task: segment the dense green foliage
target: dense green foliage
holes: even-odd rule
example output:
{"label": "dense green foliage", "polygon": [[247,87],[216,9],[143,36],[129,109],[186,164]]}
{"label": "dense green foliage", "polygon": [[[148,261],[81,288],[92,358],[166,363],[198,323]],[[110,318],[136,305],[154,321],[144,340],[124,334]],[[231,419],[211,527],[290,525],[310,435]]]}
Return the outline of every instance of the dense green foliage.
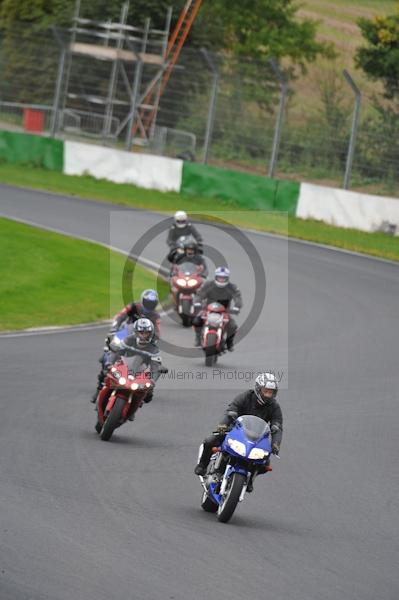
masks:
{"label": "dense green foliage", "polygon": [[363,143],[361,147],[364,158],[364,168],[374,175],[383,169],[392,181],[397,181],[398,177],[399,145],[399,10],[396,14],[384,16],[377,16],[371,19],[359,18],[359,25],[366,45],[358,48],[355,59],[358,67],[362,69],[369,79],[382,83],[384,91],[385,102],[374,98],[374,115],[368,117],[366,122],[369,138],[367,143]]}
{"label": "dense green foliage", "polygon": [[399,96],[399,11],[398,14],[386,16],[379,16],[369,20],[364,18],[359,20],[359,25],[367,45],[358,49],[356,56],[356,63],[368,76],[375,81],[381,81],[384,86],[386,97],[391,99]]}
{"label": "dense green foliage", "polygon": [[[325,44],[316,41],[316,22],[308,19],[299,20],[296,15],[298,8],[293,0],[214,0],[210,1],[204,0],[189,42],[195,46],[205,45],[212,49],[224,48],[237,55],[253,56],[259,60],[265,57],[288,57],[296,64],[304,65],[308,61],[313,61],[320,54],[327,54],[332,52]],[[34,29],[45,29],[52,24],[69,25],[75,10],[75,0],[0,0],[0,24],[7,30],[17,23],[25,22],[31,24]],[[167,9],[172,4],[174,5],[174,23],[186,0],[176,0],[171,4],[170,0],[136,0],[130,3],[128,22],[134,24],[140,25],[146,17],[151,17],[153,26],[163,28]],[[123,0],[82,0],[80,14],[85,17],[104,21],[108,19],[118,20]]]}

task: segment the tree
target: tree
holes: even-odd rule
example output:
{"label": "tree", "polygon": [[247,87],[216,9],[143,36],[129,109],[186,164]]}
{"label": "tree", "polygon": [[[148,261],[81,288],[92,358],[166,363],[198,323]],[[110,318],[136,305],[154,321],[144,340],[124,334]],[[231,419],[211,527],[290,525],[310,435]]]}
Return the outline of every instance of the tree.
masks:
{"label": "tree", "polygon": [[399,11],[396,15],[378,16],[371,19],[360,19],[358,23],[367,46],[359,48],[356,53],[356,65],[363,70],[372,81],[380,81],[384,89],[384,101],[374,96],[373,107],[375,112],[368,116],[359,140],[359,146],[363,167],[368,176],[380,177],[384,175],[393,181],[398,179],[397,165],[399,160],[399,140],[398,136],[399,128]]}
{"label": "tree", "polygon": [[299,20],[297,16],[298,7],[293,0],[228,0],[215,0],[204,6],[204,20],[212,19],[218,23],[219,27],[218,37],[223,39],[224,47],[229,49],[234,55],[251,57],[259,61],[273,57],[279,59],[287,57],[294,63],[304,67],[306,62],[313,62],[319,54],[330,57],[334,54],[331,45],[316,40],[317,21],[307,19]]}
{"label": "tree", "polygon": [[398,14],[387,16],[377,16],[370,20],[363,18],[358,21],[362,34],[366,41],[367,45],[358,49],[355,56],[356,65],[362,69],[367,75],[371,79],[375,81],[379,80],[383,83],[385,91],[385,96],[390,99],[399,96],[399,12]]}
{"label": "tree", "polygon": [[[331,56],[332,52],[331,46],[316,40],[317,21],[307,19],[300,21],[297,17],[298,6],[291,0],[224,0],[204,0],[198,17],[188,43],[197,47],[205,44],[211,50],[224,49],[237,56],[247,56],[260,61],[271,56],[278,58],[288,57],[293,63],[304,67],[307,62],[314,61],[319,54]],[[74,14],[75,0],[0,0],[0,26],[7,30],[17,23],[25,23],[36,29],[47,29],[51,24],[69,25]],[[172,4],[171,0],[134,0],[129,6],[129,23],[140,25],[146,17],[151,17],[153,27],[162,28],[168,7]],[[80,13],[85,17],[104,21],[108,19],[118,20],[123,0],[82,0]],[[174,15],[173,26],[186,0],[173,0]]]}

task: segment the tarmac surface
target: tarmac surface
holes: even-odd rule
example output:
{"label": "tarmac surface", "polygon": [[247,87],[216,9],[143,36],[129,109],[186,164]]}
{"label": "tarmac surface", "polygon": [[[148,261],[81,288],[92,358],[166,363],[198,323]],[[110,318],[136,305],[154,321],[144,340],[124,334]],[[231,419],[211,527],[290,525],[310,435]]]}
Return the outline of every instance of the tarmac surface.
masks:
{"label": "tarmac surface", "polygon": [[[205,369],[202,352],[192,350],[193,334],[166,315],[162,324],[164,363],[171,369],[168,377],[158,382],[153,403],[143,406],[134,421],[118,429],[110,442],[102,442],[94,431],[95,413],[89,399],[94,387],[105,328],[1,338],[0,371],[2,390],[0,429],[0,600],[201,600],[280,599],[291,600],[396,600],[399,596],[399,497],[398,480],[399,414],[398,395],[399,269],[396,265],[264,235],[231,233],[200,224],[209,253],[217,262],[225,257],[243,294],[245,307],[237,319],[242,335],[234,353],[223,355],[216,369]],[[257,478],[254,492],[239,505],[230,523],[222,524],[200,509],[201,487],[193,472],[199,444],[218,422],[227,404],[238,393],[250,387],[251,371],[274,369],[281,380],[279,399],[286,419],[280,460],[273,460],[273,473]],[[0,214],[102,242],[129,252],[144,237],[144,257],[159,263],[166,253],[165,233],[146,235],[152,227],[166,228],[165,216],[0,185]],[[255,311],[259,313],[255,323],[242,326]]]}

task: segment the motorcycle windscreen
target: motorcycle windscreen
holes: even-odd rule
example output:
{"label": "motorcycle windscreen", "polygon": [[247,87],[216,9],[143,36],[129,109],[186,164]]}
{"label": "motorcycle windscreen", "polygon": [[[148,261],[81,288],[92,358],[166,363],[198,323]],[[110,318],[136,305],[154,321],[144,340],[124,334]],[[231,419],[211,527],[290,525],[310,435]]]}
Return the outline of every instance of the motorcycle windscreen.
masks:
{"label": "motorcycle windscreen", "polygon": [[209,313],[207,318],[207,322],[208,326],[214,328],[218,328],[222,326],[223,320],[223,315],[222,315],[218,313]]}
{"label": "motorcycle windscreen", "polygon": [[129,334],[129,329],[127,324],[126,323],[123,327],[116,332],[115,337],[116,337],[120,340],[124,340]]}
{"label": "motorcycle windscreen", "polygon": [[185,276],[191,275],[196,273],[199,266],[191,262],[184,262],[178,265],[178,269],[179,271],[184,273]]}
{"label": "motorcycle windscreen", "polygon": [[270,433],[270,428],[268,424],[262,419],[253,415],[245,415],[238,418],[237,420],[242,426],[244,432],[247,438],[252,441],[256,441]]}
{"label": "motorcycle windscreen", "polygon": [[146,363],[141,356],[137,355],[131,356],[124,356],[122,360],[127,365],[129,373],[135,375],[144,371],[147,367]]}

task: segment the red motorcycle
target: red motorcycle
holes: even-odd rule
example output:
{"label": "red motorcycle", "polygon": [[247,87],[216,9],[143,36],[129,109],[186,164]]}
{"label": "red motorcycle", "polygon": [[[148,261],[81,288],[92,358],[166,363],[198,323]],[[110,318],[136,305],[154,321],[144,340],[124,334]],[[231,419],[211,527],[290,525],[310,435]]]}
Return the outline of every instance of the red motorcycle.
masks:
{"label": "red motorcycle", "polygon": [[153,391],[155,384],[151,378],[150,367],[144,362],[143,355],[148,353],[139,350],[140,354],[128,357],[123,357],[110,368],[104,382],[104,386],[98,394],[97,401],[98,420],[95,427],[102,440],[108,441],[116,428],[120,426],[128,420],[133,420],[136,412],[142,405],[148,395]]}
{"label": "red motorcycle", "polygon": [[193,317],[195,316],[194,304],[193,299],[195,295],[204,282],[204,277],[201,276],[202,266],[189,262],[183,262],[182,264],[174,266],[171,279],[171,290],[174,300],[177,312],[181,318],[183,326],[187,327],[191,326]]}
{"label": "red motorcycle", "polygon": [[[213,302],[208,304],[204,312],[204,323],[201,334],[201,346],[205,354],[205,365],[210,367],[216,364],[218,355],[222,354],[225,350],[227,333],[226,328],[230,318],[229,313],[221,303],[217,302]],[[231,312],[237,312],[232,309]]]}

